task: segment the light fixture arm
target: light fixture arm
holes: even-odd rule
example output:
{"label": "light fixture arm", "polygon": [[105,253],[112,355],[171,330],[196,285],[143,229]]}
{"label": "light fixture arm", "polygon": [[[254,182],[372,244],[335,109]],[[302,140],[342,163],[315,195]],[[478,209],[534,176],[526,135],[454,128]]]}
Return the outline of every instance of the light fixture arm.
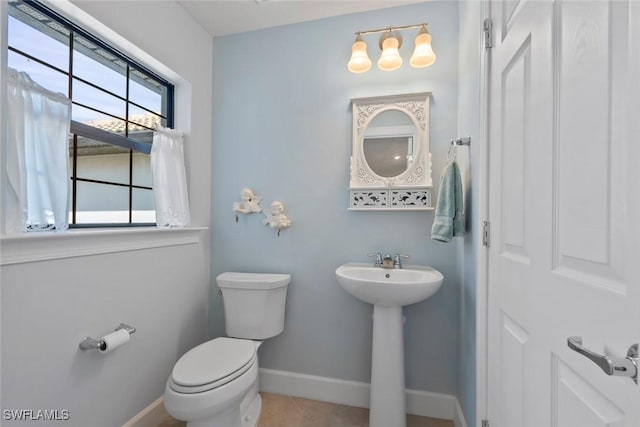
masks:
{"label": "light fixture arm", "polygon": [[387,27],[379,29],[360,31],[355,32],[356,35],[362,35],[378,33],[398,31],[398,30],[402,30],[416,28],[425,27],[429,24],[426,22],[422,23],[403,26]]}

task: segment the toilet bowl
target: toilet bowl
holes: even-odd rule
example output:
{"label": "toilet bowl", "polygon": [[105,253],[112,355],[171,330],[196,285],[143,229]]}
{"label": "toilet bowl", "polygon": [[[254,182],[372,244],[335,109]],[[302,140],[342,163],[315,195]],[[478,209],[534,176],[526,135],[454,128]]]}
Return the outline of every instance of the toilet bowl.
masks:
{"label": "toilet bowl", "polygon": [[174,418],[187,421],[187,427],[256,427],[262,407],[261,397],[258,392],[258,360],[257,351],[264,339],[277,335],[284,329],[284,307],[287,286],[291,276],[282,274],[224,273],[216,278],[223,295],[227,334],[233,333],[233,337],[220,337],[203,343],[184,354],[175,365],[165,387],[164,406]]}
{"label": "toilet bowl", "polygon": [[[256,349],[259,344],[249,340],[225,338],[216,338],[190,350],[176,364],[166,385],[164,403],[169,413],[177,419],[188,420],[188,427],[252,427],[256,425],[257,417],[252,417],[248,414],[241,414],[241,403],[261,405],[260,401],[252,402],[260,397],[257,393],[258,366]],[[253,387],[256,393],[249,393]]]}

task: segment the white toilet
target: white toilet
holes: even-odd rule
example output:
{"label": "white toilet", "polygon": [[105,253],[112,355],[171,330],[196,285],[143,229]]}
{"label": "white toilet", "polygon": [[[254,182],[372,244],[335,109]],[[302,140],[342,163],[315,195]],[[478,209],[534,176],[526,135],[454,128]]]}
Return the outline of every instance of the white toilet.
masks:
{"label": "white toilet", "polygon": [[291,277],[287,274],[227,273],[220,274],[216,279],[223,296],[227,337],[216,338],[191,349],[178,360],[166,385],[164,396],[164,404],[168,412],[177,419],[187,421],[187,427],[256,427],[263,403],[258,392],[258,365],[257,350],[263,340],[277,335],[283,331],[286,294]]}

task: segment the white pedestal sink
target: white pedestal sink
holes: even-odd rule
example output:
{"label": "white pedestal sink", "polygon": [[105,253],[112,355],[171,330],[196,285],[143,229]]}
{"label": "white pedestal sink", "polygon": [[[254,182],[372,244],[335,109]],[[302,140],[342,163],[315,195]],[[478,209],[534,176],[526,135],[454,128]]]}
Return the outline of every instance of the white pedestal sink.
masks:
{"label": "white pedestal sink", "polygon": [[404,370],[403,318],[402,307],[424,300],[434,294],[442,286],[443,276],[439,271],[427,266],[407,265],[402,269],[385,269],[362,263],[346,263],[335,270],[338,283],[349,293],[362,301],[374,304],[371,388],[370,393],[370,427],[406,427]]}

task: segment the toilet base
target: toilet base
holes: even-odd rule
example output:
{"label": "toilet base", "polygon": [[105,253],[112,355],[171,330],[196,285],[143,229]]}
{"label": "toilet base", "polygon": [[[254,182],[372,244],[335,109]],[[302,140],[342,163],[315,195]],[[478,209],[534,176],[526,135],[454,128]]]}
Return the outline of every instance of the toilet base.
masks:
{"label": "toilet base", "polygon": [[[247,409],[242,415],[242,427],[257,427],[262,407],[262,399],[260,394],[256,393],[249,405]],[[245,405],[241,405],[241,409],[242,407]]]}
{"label": "toilet base", "polygon": [[186,427],[243,427],[240,422],[241,418],[240,410],[239,406],[235,405],[229,408],[228,408],[221,412],[217,413],[215,417],[211,417],[202,419],[188,421]]}
{"label": "toilet base", "polygon": [[[186,427],[257,427],[262,407],[262,400],[260,394],[255,393],[245,412],[241,413],[241,409],[244,409],[244,403],[240,407],[230,408],[217,415],[214,421],[210,418],[189,421]],[[251,393],[247,396],[250,397]]]}

